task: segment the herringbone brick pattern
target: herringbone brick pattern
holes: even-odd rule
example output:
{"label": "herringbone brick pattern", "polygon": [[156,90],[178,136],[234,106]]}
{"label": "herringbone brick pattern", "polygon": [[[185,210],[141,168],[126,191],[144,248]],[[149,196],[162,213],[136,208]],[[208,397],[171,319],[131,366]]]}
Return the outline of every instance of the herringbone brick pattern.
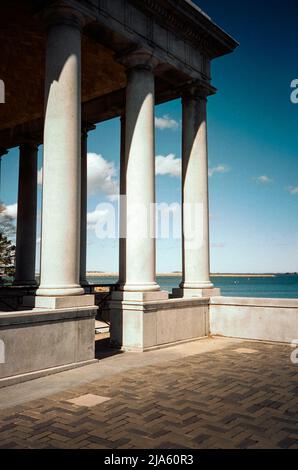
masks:
{"label": "herringbone brick pattern", "polygon": [[[123,373],[20,406],[8,409],[0,414],[0,448],[103,448],[107,449],[126,448],[209,448],[298,448],[298,400],[297,367],[290,362],[291,349],[285,346],[243,342],[239,351],[235,346],[157,365],[136,369]],[[73,404],[66,401],[88,393],[112,398],[110,400],[89,408]],[[252,351],[245,353],[245,347],[257,352]]]}

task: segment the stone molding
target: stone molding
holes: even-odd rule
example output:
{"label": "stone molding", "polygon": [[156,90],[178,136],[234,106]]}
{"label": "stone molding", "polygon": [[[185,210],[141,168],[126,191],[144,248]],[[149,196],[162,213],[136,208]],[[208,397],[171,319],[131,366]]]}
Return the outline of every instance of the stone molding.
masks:
{"label": "stone molding", "polygon": [[229,297],[222,296],[218,297],[214,297],[209,301],[213,305],[218,305],[241,306],[259,307],[266,308],[291,308],[298,309],[298,299],[265,298],[241,297]]}
{"label": "stone molding", "polygon": [[0,313],[0,326],[25,325],[45,323],[53,322],[68,321],[75,319],[94,318],[98,310],[98,306],[83,306],[85,307],[54,309],[56,310],[50,309],[28,310],[5,313]]}

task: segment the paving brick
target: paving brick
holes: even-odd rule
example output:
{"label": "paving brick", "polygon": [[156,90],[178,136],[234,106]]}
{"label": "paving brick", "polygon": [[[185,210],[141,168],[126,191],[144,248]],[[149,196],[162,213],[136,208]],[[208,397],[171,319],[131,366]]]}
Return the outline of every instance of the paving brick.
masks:
{"label": "paving brick", "polygon": [[[0,448],[56,448],[123,449],[232,448],[297,448],[298,431],[297,368],[289,362],[289,347],[243,341],[240,348],[231,347],[193,356],[189,356],[169,362],[133,369],[82,385],[0,412]],[[111,400],[90,408],[73,405],[67,401],[85,395],[108,396]],[[254,354],[247,354],[246,350],[255,350]]]}

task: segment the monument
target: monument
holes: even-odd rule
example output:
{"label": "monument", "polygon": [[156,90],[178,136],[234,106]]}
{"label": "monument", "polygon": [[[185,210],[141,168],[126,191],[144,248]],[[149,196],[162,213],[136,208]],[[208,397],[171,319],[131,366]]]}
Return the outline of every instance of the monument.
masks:
{"label": "monument", "polygon": [[[238,43],[219,27],[197,6],[189,0],[85,0],[29,1],[11,0],[0,5],[0,26],[1,52],[0,79],[6,94],[5,103],[0,105],[0,143],[2,156],[11,148],[19,147],[20,159],[17,227],[15,288],[24,291],[21,308],[14,312],[0,312],[0,338],[5,346],[6,363],[0,365],[0,381],[3,385],[94,361],[94,320],[97,310],[93,295],[85,294],[86,272],[86,212],[87,176],[86,167],[88,131],[96,124],[115,117],[121,117],[120,192],[124,203],[121,208],[121,224],[126,236],[120,240],[120,259],[119,282],[109,301],[112,344],[124,349],[139,351],[205,336],[210,332],[210,299],[215,297],[213,309],[220,304],[219,293],[210,282],[209,251],[207,123],[207,99],[216,92],[211,82],[211,64],[214,59],[234,51]],[[154,213],[149,209],[155,202],[154,105],[178,98],[182,99],[183,266],[183,280],[171,296],[161,290],[156,281],[155,237],[140,235],[140,218],[147,214],[150,228],[154,230]],[[36,287],[35,270],[37,186],[37,148],[43,143],[43,185],[40,284]],[[201,210],[202,234],[189,245],[186,235],[192,223],[190,213],[183,209],[191,204]],[[138,213],[136,206],[145,210]]]}

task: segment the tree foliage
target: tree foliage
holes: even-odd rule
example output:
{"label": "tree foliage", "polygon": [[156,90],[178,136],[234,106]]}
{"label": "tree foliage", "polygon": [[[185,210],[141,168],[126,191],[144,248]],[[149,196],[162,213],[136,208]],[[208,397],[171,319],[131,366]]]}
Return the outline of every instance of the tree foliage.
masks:
{"label": "tree foliage", "polygon": [[14,275],[15,246],[11,240],[11,238],[15,233],[15,228],[13,223],[12,218],[5,213],[5,206],[0,202],[0,284],[1,282],[1,278],[6,276],[10,277]]}

